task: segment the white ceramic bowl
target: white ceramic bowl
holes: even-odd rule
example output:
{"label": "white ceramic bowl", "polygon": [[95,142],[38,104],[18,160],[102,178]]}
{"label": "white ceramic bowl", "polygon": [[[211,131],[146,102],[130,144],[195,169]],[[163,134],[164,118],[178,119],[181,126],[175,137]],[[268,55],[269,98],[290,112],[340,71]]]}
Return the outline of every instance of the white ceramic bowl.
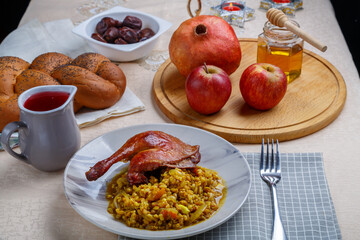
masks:
{"label": "white ceramic bowl", "polygon": [[[132,61],[143,57],[149,54],[153,48],[159,36],[171,27],[171,23],[159,18],[146,13],[145,13],[130,9],[117,6],[113,8],[105,11],[94,16],[83,22],[74,28],[73,32],[86,40],[89,45],[94,51],[103,55],[114,61],[119,61],[123,62],[128,61]],[[142,20],[143,24],[142,28],[151,28],[155,32],[154,36],[144,41],[136,43],[122,45],[106,43],[101,42],[92,38],[91,37],[92,33],[96,32],[95,29],[98,22],[104,17],[110,17],[122,21],[127,15],[136,16]]]}

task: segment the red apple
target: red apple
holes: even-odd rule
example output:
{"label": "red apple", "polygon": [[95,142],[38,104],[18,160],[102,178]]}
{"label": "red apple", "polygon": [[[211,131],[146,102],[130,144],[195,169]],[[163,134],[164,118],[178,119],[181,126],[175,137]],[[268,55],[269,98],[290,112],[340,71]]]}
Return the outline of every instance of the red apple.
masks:
{"label": "red apple", "polygon": [[225,71],[220,68],[213,65],[208,65],[204,64],[204,66],[200,66],[195,68],[188,76],[185,83],[185,87],[187,99],[191,108],[201,114],[206,114],[206,115],[218,112],[225,104],[228,100],[230,96],[232,88],[230,79],[228,75]]}
{"label": "red apple", "polygon": [[246,68],[241,77],[239,85],[240,85],[240,90],[244,100],[248,104],[252,107],[259,110],[266,110],[270,109],[274,107],[281,101],[285,94],[287,89],[287,79],[285,73],[278,67],[274,65],[266,63],[255,63]]}

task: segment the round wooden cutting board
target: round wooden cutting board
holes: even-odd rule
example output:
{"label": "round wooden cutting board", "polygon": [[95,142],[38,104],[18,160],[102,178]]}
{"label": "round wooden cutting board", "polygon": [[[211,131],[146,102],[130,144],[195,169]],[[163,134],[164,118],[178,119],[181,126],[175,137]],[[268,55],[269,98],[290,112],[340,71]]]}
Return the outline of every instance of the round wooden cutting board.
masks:
{"label": "round wooden cutting board", "polygon": [[242,98],[239,87],[239,80],[244,70],[250,65],[256,62],[257,44],[257,39],[240,39],[242,58],[240,66],[230,77],[232,84],[232,91],[230,99],[219,112],[211,115],[202,115],[192,110],[187,101],[185,90],[185,77],[181,76],[176,68],[169,59],[163,63],[155,75],[153,83],[153,91],[156,102],[165,115],[176,123],[194,126],[210,131],[232,142],[247,143],[260,143],[263,138],[273,138],[282,141],[294,139],[311,134],[323,128],[329,124],[340,114],[346,99],[346,85],[341,75],[334,66],[324,59],[311,51],[304,50],[302,72],[299,78],[290,83],[284,98],[276,107],[266,111],[258,111],[248,106]]}

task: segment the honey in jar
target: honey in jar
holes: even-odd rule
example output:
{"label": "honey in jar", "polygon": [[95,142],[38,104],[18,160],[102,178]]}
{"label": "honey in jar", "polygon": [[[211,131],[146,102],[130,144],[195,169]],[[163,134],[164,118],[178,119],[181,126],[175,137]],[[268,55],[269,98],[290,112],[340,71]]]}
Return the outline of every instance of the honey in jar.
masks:
{"label": "honey in jar", "polygon": [[[269,22],[266,22],[264,26],[263,31],[258,37],[257,60],[258,63],[269,63],[277,66],[281,68],[284,72],[286,74],[288,83],[292,82],[295,79],[300,76],[301,72],[303,55],[303,40],[293,33],[284,28],[273,25]],[[299,24],[292,20],[292,22],[299,27]]]}

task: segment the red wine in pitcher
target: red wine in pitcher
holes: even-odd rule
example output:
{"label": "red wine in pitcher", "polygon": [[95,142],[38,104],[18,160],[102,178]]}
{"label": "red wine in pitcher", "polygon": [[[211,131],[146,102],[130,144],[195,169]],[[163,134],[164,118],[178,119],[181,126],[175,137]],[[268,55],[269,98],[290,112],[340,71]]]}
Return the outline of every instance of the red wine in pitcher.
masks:
{"label": "red wine in pitcher", "polygon": [[66,102],[70,95],[69,93],[56,91],[56,92],[51,91],[47,91],[45,92],[40,92],[35,94],[31,96],[25,101],[24,106],[26,108],[33,111],[48,111],[57,108],[61,106]]}

